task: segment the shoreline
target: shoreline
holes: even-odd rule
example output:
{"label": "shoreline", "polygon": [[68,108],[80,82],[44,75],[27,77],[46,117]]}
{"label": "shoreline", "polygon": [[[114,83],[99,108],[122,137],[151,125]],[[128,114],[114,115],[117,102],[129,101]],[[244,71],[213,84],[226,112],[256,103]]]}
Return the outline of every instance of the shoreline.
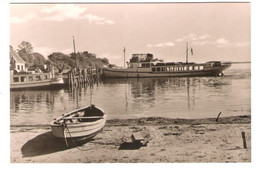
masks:
{"label": "shoreline", "polygon": [[[116,126],[137,125],[163,125],[167,124],[190,125],[211,124],[240,124],[251,123],[251,115],[240,115],[238,116],[237,116],[220,117],[218,122],[216,122],[216,118],[196,118],[192,119],[180,118],[175,118],[155,117],[146,117],[127,119],[114,119],[106,120],[105,128],[107,126]],[[41,128],[45,128],[51,126],[48,124],[39,124],[35,125],[10,125],[10,128],[23,127]]]}
{"label": "shoreline", "polygon": [[[110,162],[114,163],[118,162],[129,163],[151,163],[168,162],[172,163],[177,162],[251,162],[251,115],[244,115],[242,116],[220,117],[217,123],[216,118],[192,119],[173,119],[157,117],[153,117],[133,119],[119,119],[107,120],[106,124],[102,132],[95,136],[93,140],[79,146],[67,148],[64,143],[64,140],[58,140],[52,134],[49,125],[10,125],[10,162],[13,163],[105,163]],[[131,141],[130,136],[134,133],[149,133],[151,137],[147,145],[134,149],[121,149],[122,143]],[[244,150],[241,135],[241,131],[246,133],[247,148]]]}

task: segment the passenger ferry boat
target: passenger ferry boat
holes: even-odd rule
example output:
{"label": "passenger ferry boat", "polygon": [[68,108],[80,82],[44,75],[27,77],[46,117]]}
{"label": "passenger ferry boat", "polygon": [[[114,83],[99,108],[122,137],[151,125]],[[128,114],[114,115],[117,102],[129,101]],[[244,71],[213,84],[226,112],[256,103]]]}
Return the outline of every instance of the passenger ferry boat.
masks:
{"label": "passenger ferry boat", "polygon": [[55,76],[51,73],[23,73],[25,74],[21,73],[13,74],[11,71],[10,78],[10,89],[13,90],[17,89],[34,88],[46,88],[53,87],[62,86],[64,83],[63,79],[61,75],[57,75]]}
{"label": "passenger ferry boat", "polygon": [[231,62],[211,61],[204,63],[200,63],[188,62],[188,54],[186,58],[186,62],[164,62],[160,60],[153,59],[153,54],[133,54],[129,62],[127,62],[127,68],[103,68],[103,77],[125,78],[151,77],[181,77],[204,76],[216,76],[223,75],[223,71],[231,66]]}

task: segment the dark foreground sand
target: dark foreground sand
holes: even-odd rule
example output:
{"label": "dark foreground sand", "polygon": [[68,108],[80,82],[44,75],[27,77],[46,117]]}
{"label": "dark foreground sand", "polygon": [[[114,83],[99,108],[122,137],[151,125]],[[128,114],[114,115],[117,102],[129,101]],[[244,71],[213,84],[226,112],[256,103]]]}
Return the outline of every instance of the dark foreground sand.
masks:
{"label": "dark foreground sand", "polygon": [[[56,139],[52,134],[49,125],[35,126],[11,126],[10,137],[11,148],[10,153],[10,159],[11,163],[79,163],[128,162],[220,162],[251,162],[251,115],[244,116],[220,118],[218,122],[214,119],[177,119],[155,118],[147,118],[123,120],[108,120],[103,131],[97,135],[94,139],[78,147],[72,145],[71,148],[67,148],[63,140]],[[142,147],[131,144],[130,139],[131,133],[138,133],[145,134],[150,133],[151,139],[147,145]],[[243,141],[241,136],[241,132],[245,132],[246,136],[247,149],[243,149]],[[123,141],[127,143],[122,146]]]}

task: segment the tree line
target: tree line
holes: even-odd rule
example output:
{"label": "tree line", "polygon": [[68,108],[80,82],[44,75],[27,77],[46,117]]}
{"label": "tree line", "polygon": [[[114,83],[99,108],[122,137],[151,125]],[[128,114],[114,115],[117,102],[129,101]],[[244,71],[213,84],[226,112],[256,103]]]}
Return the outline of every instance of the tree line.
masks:
{"label": "tree line", "polygon": [[61,72],[65,69],[69,69],[77,67],[80,68],[101,68],[105,65],[109,65],[109,62],[107,58],[98,58],[95,53],[90,53],[87,51],[68,54],[65,54],[61,52],[55,52],[47,56],[47,59],[44,58],[44,56],[37,52],[34,52],[33,47],[31,43],[26,41],[22,41],[20,45],[18,47],[17,52],[22,59],[26,62],[26,68],[35,67],[43,68],[44,65],[51,66],[49,65],[53,66]]}

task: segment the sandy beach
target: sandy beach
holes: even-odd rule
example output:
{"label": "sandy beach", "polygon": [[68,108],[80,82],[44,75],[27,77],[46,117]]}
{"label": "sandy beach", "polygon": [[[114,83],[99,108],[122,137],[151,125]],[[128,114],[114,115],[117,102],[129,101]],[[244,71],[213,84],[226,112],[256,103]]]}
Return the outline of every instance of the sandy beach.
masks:
{"label": "sandy beach", "polygon": [[[10,150],[10,162],[13,163],[110,163],[137,163],[142,162],[169,163],[192,162],[251,162],[251,115],[244,115],[246,116],[226,117],[220,118],[217,123],[215,118],[203,119],[184,119],[148,118],[117,120],[108,120],[102,132],[86,143],[82,144],[77,147],[73,146],[67,148],[64,141],[54,137],[48,125],[14,125],[10,127],[10,141],[11,145]],[[133,133],[150,134],[148,145],[144,146],[136,146],[131,143],[130,137]],[[245,132],[247,148],[243,148],[243,140],[240,132]]]}

